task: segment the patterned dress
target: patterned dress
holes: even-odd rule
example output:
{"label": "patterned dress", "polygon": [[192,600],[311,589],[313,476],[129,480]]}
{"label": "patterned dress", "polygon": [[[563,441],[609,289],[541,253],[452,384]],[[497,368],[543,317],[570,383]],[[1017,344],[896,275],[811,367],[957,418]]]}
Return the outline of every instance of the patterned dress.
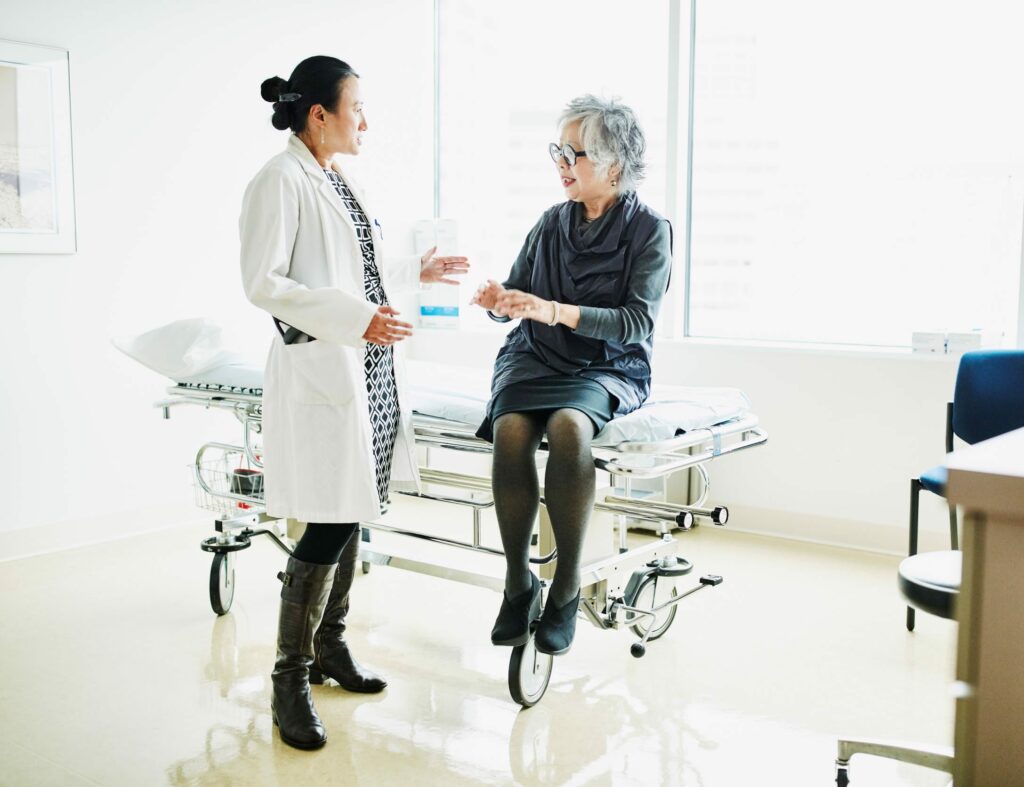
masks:
{"label": "patterned dress", "polygon": [[[381,502],[382,514],[386,507],[395,443],[399,428],[400,412],[394,370],[393,347],[367,343],[365,347],[364,366],[367,388],[376,472],[376,483]],[[376,262],[371,233],[372,229],[365,214],[349,187],[339,175],[332,170],[324,169],[325,173],[348,211],[355,227],[363,259],[365,297],[369,302],[387,306],[388,301]]]}

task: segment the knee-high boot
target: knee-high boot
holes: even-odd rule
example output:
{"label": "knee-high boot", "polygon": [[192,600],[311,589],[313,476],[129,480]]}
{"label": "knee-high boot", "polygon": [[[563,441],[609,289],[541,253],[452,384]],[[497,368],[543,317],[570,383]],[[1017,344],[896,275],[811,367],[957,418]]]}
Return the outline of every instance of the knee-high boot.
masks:
{"label": "knee-high boot", "polygon": [[360,539],[358,529],[349,540],[340,558],[322,620],[314,638],[314,662],[310,669],[310,683],[322,684],[325,677],[333,678],[344,689],[355,692],[374,693],[382,691],[388,685],[383,678],[364,668],[355,660],[343,636],[346,628],[346,619],[349,609],[349,595],[357,565]]}
{"label": "knee-high boot", "polygon": [[289,745],[303,749],[314,749],[323,746],[326,741],[326,731],[314,707],[309,687],[309,669],[313,659],[312,641],[314,632],[321,619],[336,566],[309,563],[289,558],[286,570],[278,575],[282,583],[276,663],[272,675],[273,690],[272,709],[274,723],[278,725],[282,740]]}

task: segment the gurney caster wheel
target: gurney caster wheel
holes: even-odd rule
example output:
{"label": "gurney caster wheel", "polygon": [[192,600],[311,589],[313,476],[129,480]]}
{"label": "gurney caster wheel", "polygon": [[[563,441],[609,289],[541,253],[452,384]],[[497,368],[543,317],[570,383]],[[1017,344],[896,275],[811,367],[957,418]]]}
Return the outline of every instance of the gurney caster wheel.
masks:
{"label": "gurney caster wheel", "polygon": [[836,783],[839,787],[848,787],[849,783],[848,770],[846,766],[837,766]]}
{"label": "gurney caster wheel", "polygon": [[[632,597],[625,599],[626,605],[640,609],[651,609],[678,595],[673,579],[666,577],[660,577],[655,573],[651,573],[640,583]],[[652,618],[627,612],[626,622],[631,623],[630,627],[634,634],[642,638],[649,628],[653,628],[646,641],[653,641],[664,635],[672,625],[677,612],[677,605],[672,605],[658,613]],[[639,658],[642,654],[632,653]]]}
{"label": "gurney caster wheel", "polygon": [[508,677],[509,689],[513,700],[525,708],[531,707],[541,700],[549,684],[553,663],[553,656],[538,652],[534,644],[533,631],[526,644],[514,647],[510,659]]}
{"label": "gurney caster wheel", "polygon": [[234,556],[232,552],[214,553],[211,567],[209,588],[211,605],[214,612],[218,615],[226,614],[232,605],[235,588]]}
{"label": "gurney caster wheel", "polygon": [[630,651],[631,655],[635,658],[642,658],[646,652],[646,648],[644,644],[640,642],[636,642],[631,645]]}
{"label": "gurney caster wheel", "polygon": [[711,517],[713,524],[723,526],[727,523],[729,516],[728,508],[723,507],[716,507],[712,510]]}

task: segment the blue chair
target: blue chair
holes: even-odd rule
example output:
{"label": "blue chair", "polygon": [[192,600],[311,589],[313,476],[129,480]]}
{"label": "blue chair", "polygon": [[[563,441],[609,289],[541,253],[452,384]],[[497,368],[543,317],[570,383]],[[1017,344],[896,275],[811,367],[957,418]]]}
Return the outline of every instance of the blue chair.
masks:
{"label": "blue chair", "polygon": [[[945,452],[952,452],[954,434],[970,445],[1024,426],[1024,350],[984,350],[964,354],[958,368],[953,401],[947,405]],[[927,471],[911,481],[909,556],[917,555],[918,545],[918,512],[920,491],[924,489],[945,498],[947,474],[944,466],[938,466]],[[949,508],[951,549],[958,550],[957,517],[956,508],[952,504]],[[915,609],[907,606],[906,629],[913,632],[915,624]]]}

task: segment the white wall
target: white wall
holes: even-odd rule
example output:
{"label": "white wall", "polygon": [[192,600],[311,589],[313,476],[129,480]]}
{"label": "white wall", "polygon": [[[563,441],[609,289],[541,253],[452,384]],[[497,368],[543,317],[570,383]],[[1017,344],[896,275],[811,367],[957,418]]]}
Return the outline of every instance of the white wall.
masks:
{"label": "white wall", "polygon": [[168,424],[150,407],[167,382],[113,350],[108,340],[188,316],[213,316],[249,335],[258,347],[270,336],[268,320],[243,299],[237,264],[237,220],[242,190],[263,161],[284,147],[287,135],[269,126],[270,108],[258,95],[262,79],[277,74],[286,78],[300,58],[329,53],[349,61],[362,76],[370,131],[358,167],[380,210],[393,251],[412,251],[411,222],[432,216],[432,6],[430,2],[319,0],[286,3],[257,0],[80,3],[69,0],[2,0],[3,38],[67,48],[70,52],[78,253],[66,256],[0,255],[0,306],[4,327],[0,351],[0,532],[103,517],[145,509],[181,511],[173,505],[190,499],[185,466],[202,440],[238,436],[228,415],[180,410]]}
{"label": "white wall", "polygon": [[[263,344],[270,330],[266,319],[243,300],[238,280],[236,226],[240,197],[248,178],[286,139],[269,126],[270,107],[259,99],[259,82],[273,74],[284,76],[305,55],[330,52],[350,61],[362,75],[370,129],[359,165],[393,237],[411,250],[411,222],[432,214],[431,3],[383,0],[370,4],[320,0],[291,3],[186,0],[159,4],[115,0],[93,5],[57,0],[3,0],[3,37],[70,49],[79,252],[70,256],[0,256],[0,306],[5,329],[0,348],[0,533],[17,534],[65,522],[98,522],[100,530],[115,514],[126,532],[144,508],[147,520],[180,517],[190,496],[185,468],[201,441],[238,436],[224,414],[179,410],[168,424],[151,407],[166,382],[116,352],[108,339],[190,315],[216,316]],[[945,404],[953,386],[955,360],[746,347],[692,342],[660,344],[656,357],[657,377],[665,382],[739,386],[747,391],[771,437],[767,446],[713,463],[713,499],[732,507],[731,526],[899,552],[905,541],[908,478],[941,459]],[[500,334],[422,332],[413,342],[413,354],[426,359],[469,361],[489,369]],[[942,544],[944,520],[939,504],[925,495],[923,512],[927,539]]]}
{"label": "white wall", "polygon": [[[945,406],[952,394],[957,362],[953,357],[922,357],[907,354],[767,347],[691,340],[655,343],[655,380],[668,384],[740,387],[747,393],[770,439],[766,445],[711,462],[712,503],[730,506],[730,528],[896,553],[906,550],[910,478],[944,460]],[[421,331],[413,340],[413,355],[421,360],[472,363],[489,369],[504,333]],[[936,549],[948,544],[948,521],[938,498],[923,492],[921,514],[923,545]]]}

